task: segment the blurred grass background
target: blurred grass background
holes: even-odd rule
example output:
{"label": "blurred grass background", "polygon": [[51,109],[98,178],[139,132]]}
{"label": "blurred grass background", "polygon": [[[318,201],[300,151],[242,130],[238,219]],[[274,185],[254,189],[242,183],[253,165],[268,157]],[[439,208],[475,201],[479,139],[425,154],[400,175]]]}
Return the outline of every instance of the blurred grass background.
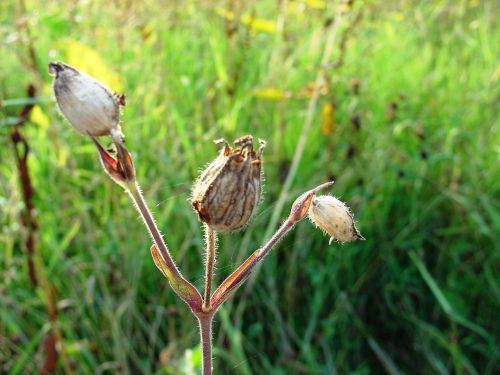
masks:
{"label": "blurred grass background", "polygon": [[[265,240],[301,192],[334,177],[333,193],[351,205],[366,241],[328,247],[328,239],[305,220],[272,252],[256,278],[243,286],[221,310],[215,322],[215,369],[217,374],[363,374],[374,373],[499,374],[500,236],[499,7],[496,1],[323,1],[319,0],[243,1],[61,1],[9,0],[0,2],[0,372],[12,374],[57,373],[135,374],[195,374],[200,361],[197,325],[184,304],[178,300],[154,266],[149,253],[150,241],[126,195],[103,174],[93,145],[70,128],[54,106],[46,63],[60,59],[106,82],[111,88],[128,96],[122,123],[145,195],[184,274],[201,288],[203,235],[195,215],[187,202],[192,181],[217,152],[211,141],[222,136],[229,140],[248,133],[266,139],[264,200],[251,225],[241,232],[220,237],[217,273],[219,281]],[[29,281],[26,240],[29,235],[19,171],[11,138],[21,110],[28,103],[35,104],[20,131],[30,145],[28,165],[34,189],[34,259],[37,287]],[[307,141],[282,210],[277,204],[300,136]],[[314,91],[320,92],[311,128],[303,132],[306,112]],[[320,64],[331,27],[339,27],[326,67]],[[67,368],[51,348],[58,332]],[[322,68],[327,78],[319,88],[314,84]],[[37,91],[34,99],[26,98],[30,83]]]}

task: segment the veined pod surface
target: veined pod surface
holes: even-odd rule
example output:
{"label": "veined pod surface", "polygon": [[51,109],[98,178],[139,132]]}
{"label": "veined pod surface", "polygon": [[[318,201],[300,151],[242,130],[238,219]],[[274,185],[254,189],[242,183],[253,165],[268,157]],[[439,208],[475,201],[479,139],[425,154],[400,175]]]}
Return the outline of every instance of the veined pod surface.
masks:
{"label": "veined pod surface", "polygon": [[235,149],[231,148],[225,140],[219,139],[214,142],[223,145],[218,157],[203,171],[193,187],[191,203],[198,215],[200,220],[206,223],[214,230],[222,232],[241,229],[249,221],[260,201],[262,185],[262,152],[265,146],[265,141],[259,139],[260,145],[258,150],[253,150],[253,138],[250,134],[234,141]]}
{"label": "veined pod surface", "polygon": [[324,195],[314,197],[308,213],[311,221],[318,227],[331,236],[330,243],[334,240],[342,242],[349,242],[357,240],[364,240],[364,238],[356,227],[353,218],[353,216],[349,209],[343,202],[332,196]]}
{"label": "veined pod surface", "polygon": [[60,62],[51,62],[49,65],[49,71],[54,77],[53,88],[58,106],[63,114],[73,127],[83,134],[90,134],[94,136],[111,135],[114,141],[122,143],[124,138],[120,125],[120,105],[124,105],[124,96],[118,96],[114,94],[102,83],[71,66]]}

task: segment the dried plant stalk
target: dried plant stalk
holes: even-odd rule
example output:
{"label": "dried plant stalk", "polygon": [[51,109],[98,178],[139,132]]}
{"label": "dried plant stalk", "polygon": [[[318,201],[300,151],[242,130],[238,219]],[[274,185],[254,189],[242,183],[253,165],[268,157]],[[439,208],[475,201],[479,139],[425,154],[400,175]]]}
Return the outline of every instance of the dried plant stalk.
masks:
{"label": "dried plant stalk", "polygon": [[[212,320],[218,309],[249,276],[283,237],[301,220],[309,214],[316,224],[332,236],[342,240],[363,239],[352,220],[349,209],[342,203],[333,205],[329,199],[315,198],[317,191],[331,186],[333,182],[322,184],[300,195],[293,204],[290,213],[276,232],[271,236],[286,199],[304,149],[319,95],[319,89],[324,84],[328,60],[332,54],[333,46],[342,17],[340,6],[335,19],[329,28],[314,92],[310,100],[304,124],[290,169],[279,197],[265,237],[270,238],[264,245],[254,252],[212,292],[213,270],[215,265],[217,232],[240,230],[248,223],[260,201],[262,180],[262,151],[266,142],[261,140],[259,149],[253,150],[253,136],[247,135],[236,140],[233,149],[222,139],[216,141],[222,148],[215,160],[211,162],[194,184],[191,203],[199,218],[203,222],[206,234],[205,279],[203,296],[182,274],[177,267],[145,201],[138,183],[132,157],[123,143],[116,110],[119,104],[120,97],[116,97],[92,78],[74,72],[70,69],[63,86],[57,84],[62,72],[69,69],[65,64],[59,63],[50,66],[56,74],[56,82],[54,86],[59,106],[70,122],[81,132],[88,134],[96,145],[103,168],[112,179],[126,190],[139,213],[152,239],[151,254],[155,265],[168,280],[173,290],[190,308],[199,323],[203,363],[203,375],[212,375]],[[98,130],[94,121],[87,121],[89,114],[74,107],[74,97],[81,97],[81,92],[88,93],[93,92],[96,99],[84,95],[87,107],[97,109],[103,105],[103,113],[91,114],[100,121]],[[116,158],[109,154],[99,143],[94,136],[110,135],[117,148]],[[339,233],[331,222],[344,225]]]}

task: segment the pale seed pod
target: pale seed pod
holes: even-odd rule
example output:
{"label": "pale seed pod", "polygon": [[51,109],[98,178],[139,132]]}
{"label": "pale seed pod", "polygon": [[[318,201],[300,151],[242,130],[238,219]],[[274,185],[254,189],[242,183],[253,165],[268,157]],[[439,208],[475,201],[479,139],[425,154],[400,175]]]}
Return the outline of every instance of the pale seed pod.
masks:
{"label": "pale seed pod", "polygon": [[123,143],[124,137],[120,125],[120,105],[124,105],[124,96],[118,96],[112,93],[105,85],[93,78],[79,71],[75,68],[61,62],[51,62],[49,65],[49,72],[55,76],[53,84],[53,88],[58,105],[61,111],[66,118],[76,130],[83,134],[96,136],[111,135],[112,139],[119,143]]}
{"label": "pale seed pod", "polygon": [[356,227],[353,218],[353,216],[349,209],[343,202],[332,196],[323,195],[314,197],[308,213],[311,221],[318,227],[331,236],[329,244],[334,240],[342,242],[349,242],[357,240],[364,240],[364,237],[360,233]]}
{"label": "pale seed pod", "polygon": [[216,140],[215,143],[224,145],[219,155],[202,173],[193,187],[191,203],[198,215],[200,220],[206,223],[214,230],[222,232],[241,229],[249,220],[260,202],[262,185],[262,152],[265,146],[265,141],[259,139],[260,147],[257,151],[253,149],[253,138],[250,134],[234,141],[236,148],[232,149],[224,139]]}

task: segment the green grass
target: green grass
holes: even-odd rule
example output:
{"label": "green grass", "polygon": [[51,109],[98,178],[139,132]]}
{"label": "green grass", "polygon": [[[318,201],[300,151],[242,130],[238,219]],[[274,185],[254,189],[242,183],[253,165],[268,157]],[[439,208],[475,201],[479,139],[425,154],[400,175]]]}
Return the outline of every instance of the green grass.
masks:
{"label": "green grass", "polygon": [[[29,284],[24,240],[26,232],[19,218],[23,207],[19,176],[9,135],[10,123],[22,107],[29,82],[38,88],[37,112],[22,130],[31,145],[29,167],[36,193],[37,240],[49,281],[55,288],[64,347],[76,373],[127,373],[190,374],[199,362],[198,332],[195,320],[155,268],[148,251],[150,240],[125,194],[102,173],[93,144],[70,128],[53,103],[47,61],[60,59],[88,71],[93,65],[102,79],[128,94],[122,124],[144,191],[181,271],[201,288],[203,233],[188,200],[191,183],[217,152],[211,140],[222,136],[229,140],[248,133],[266,139],[264,200],[255,219],[243,232],[221,236],[217,272],[219,281],[262,243],[302,130],[309,98],[299,94],[316,79],[329,23],[336,12],[335,2],[320,10],[310,6],[322,2],[288,1],[289,11],[273,2],[163,2],[80,2],[72,6],[60,1],[26,1],[26,12],[14,1],[0,2],[0,272],[0,372],[19,374],[38,373],[45,356],[42,343],[50,330],[44,291]],[[338,61],[340,40],[348,30],[343,66],[328,69],[330,92],[320,97],[312,127],[281,218],[298,194],[334,176],[336,182],[331,192],[351,205],[366,241],[345,245],[333,244],[305,220],[272,252],[253,283],[245,284],[220,311],[215,325],[215,364],[216,374],[357,374],[380,373],[493,374],[499,372],[500,220],[499,48],[498,7],[494,1],[358,2],[344,17],[330,62]],[[284,24],[284,31],[249,30],[250,25],[224,20],[221,9]],[[322,132],[322,107],[334,102],[334,130],[326,137]],[[264,88],[297,94],[291,99],[273,100],[261,96]],[[350,123],[354,114],[361,118],[359,131]],[[28,52],[30,43],[37,57],[33,67]],[[351,28],[347,28],[361,11],[362,19]],[[353,92],[353,80],[359,80],[359,94]]]}

